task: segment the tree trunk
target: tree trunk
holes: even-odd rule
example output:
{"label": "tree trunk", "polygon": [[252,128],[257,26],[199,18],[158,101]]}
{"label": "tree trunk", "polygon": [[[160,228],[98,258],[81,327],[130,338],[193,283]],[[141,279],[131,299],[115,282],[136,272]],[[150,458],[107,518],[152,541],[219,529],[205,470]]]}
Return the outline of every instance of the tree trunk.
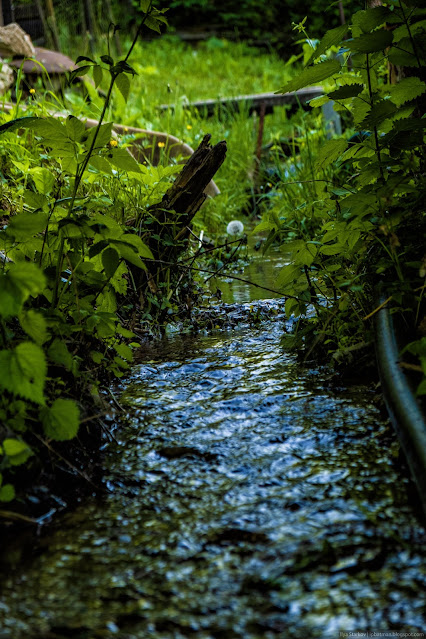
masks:
{"label": "tree trunk", "polygon": [[[195,215],[207,197],[205,190],[225,159],[227,149],[226,142],[222,141],[212,147],[209,143],[211,136],[206,135],[197,149],[189,159],[171,187],[164,195],[161,202],[150,207],[149,211],[156,220],[150,230],[149,237],[143,238],[149,245],[155,258],[159,263],[151,268],[148,282],[151,288],[162,266],[161,261],[175,263],[186,244],[185,240],[190,234],[189,227]],[[155,241],[149,239],[155,236],[159,239]]]}
{"label": "tree trunk", "polygon": [[45,0],[46,8],[46,20],[50,31],[53,44],[53,48],[58,51],[60,51],[60,47],[59,36],[56,19],[55,13],[53,5],[53,0]]}

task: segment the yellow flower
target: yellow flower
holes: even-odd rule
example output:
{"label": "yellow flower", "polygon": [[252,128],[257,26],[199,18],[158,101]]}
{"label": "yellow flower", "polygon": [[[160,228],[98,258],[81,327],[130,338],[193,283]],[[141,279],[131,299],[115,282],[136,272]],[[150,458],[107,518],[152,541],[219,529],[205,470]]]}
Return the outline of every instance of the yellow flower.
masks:
{"label": "yellow flower", "polygon": [[117,140],[113,139],[111,139],[109,143],[109,146],[113,148],[118,146],[118,144]]}
{"label": "yellow flower", "polygon": [[165,143],[160,141],[159,143],[158,141],[158,147],[161,148],[165,147]]}
{"label": "yellow flower", "polygon": [[31,88],[29,91],[30,94],[33,95],[37,92],[36,91],[34,88]]}
{"label": "yellow flower", "polygon": [[187,130],[191,130],[192,129],[192,125],[189,124],[186,126]]}
{"label": "yellow flower", "polygon": [[124,133],[128,133],[128,129],[126,126],[124,129]]}

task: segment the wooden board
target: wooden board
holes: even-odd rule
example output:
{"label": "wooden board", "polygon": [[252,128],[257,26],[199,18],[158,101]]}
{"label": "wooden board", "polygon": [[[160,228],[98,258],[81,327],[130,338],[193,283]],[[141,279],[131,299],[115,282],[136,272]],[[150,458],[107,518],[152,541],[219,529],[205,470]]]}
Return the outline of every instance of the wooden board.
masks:
{"label": "wooden board", "polygon": [[[265,113],[271,113],[276,106],[305,104],[310,100],[321,95],[325,92],[322,87],[315,86],[310,87],[286,94],[265,93],[249,95],[243,95],[232,98],[213,99],[191,102],[184,105],[184,108],[199,110],[206,117],[213,115],[218,109],[223,108],[228,110],[237,111],[240,107],[248,105],[249,113],[255,112],[260,112],[263,104],[265,108]],[[174,105],[160,105],[161,110],[174,109]]]}

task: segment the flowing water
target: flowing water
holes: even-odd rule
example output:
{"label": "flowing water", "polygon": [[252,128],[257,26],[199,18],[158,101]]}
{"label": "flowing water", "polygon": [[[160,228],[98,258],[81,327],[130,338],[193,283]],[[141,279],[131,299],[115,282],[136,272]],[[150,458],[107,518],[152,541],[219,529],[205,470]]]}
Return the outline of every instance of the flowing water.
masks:
{"label": "flowing water", "polygon": [[[278,346],[284,323],[280,301],[265,301],[225,308],[235,328],[205,335],[172,337],[144,346],[120,399],[128,414],[105,452],[107,495],[87,500],[75,510],[57,519],[50,533],[42,538],[34,555],[2,577],[0,608],[0,639],[110,639],[258,639],[343,637],[347,633],[423,633],[426,627],[424,614],[425,566],[424,533],[407,496],[410,486],[398,456],[398,445],[376,401],[375,386],[336,386],[325,369],[306,369]],[[250,326],[254,305],[257,319],[263,314],[271,318]]]}

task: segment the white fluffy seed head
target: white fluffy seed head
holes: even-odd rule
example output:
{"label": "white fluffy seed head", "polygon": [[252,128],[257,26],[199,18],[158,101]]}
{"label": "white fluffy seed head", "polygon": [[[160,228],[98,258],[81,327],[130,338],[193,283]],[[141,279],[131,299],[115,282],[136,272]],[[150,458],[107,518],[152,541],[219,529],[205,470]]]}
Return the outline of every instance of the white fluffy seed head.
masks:
{"label": "white fluffy seed head", "polygon": [[236,235],[241,234],[244,230],[244,226],[241,221],[236,220],[234,220],[230,222],[229,223],[226,230],[229,235]]}

